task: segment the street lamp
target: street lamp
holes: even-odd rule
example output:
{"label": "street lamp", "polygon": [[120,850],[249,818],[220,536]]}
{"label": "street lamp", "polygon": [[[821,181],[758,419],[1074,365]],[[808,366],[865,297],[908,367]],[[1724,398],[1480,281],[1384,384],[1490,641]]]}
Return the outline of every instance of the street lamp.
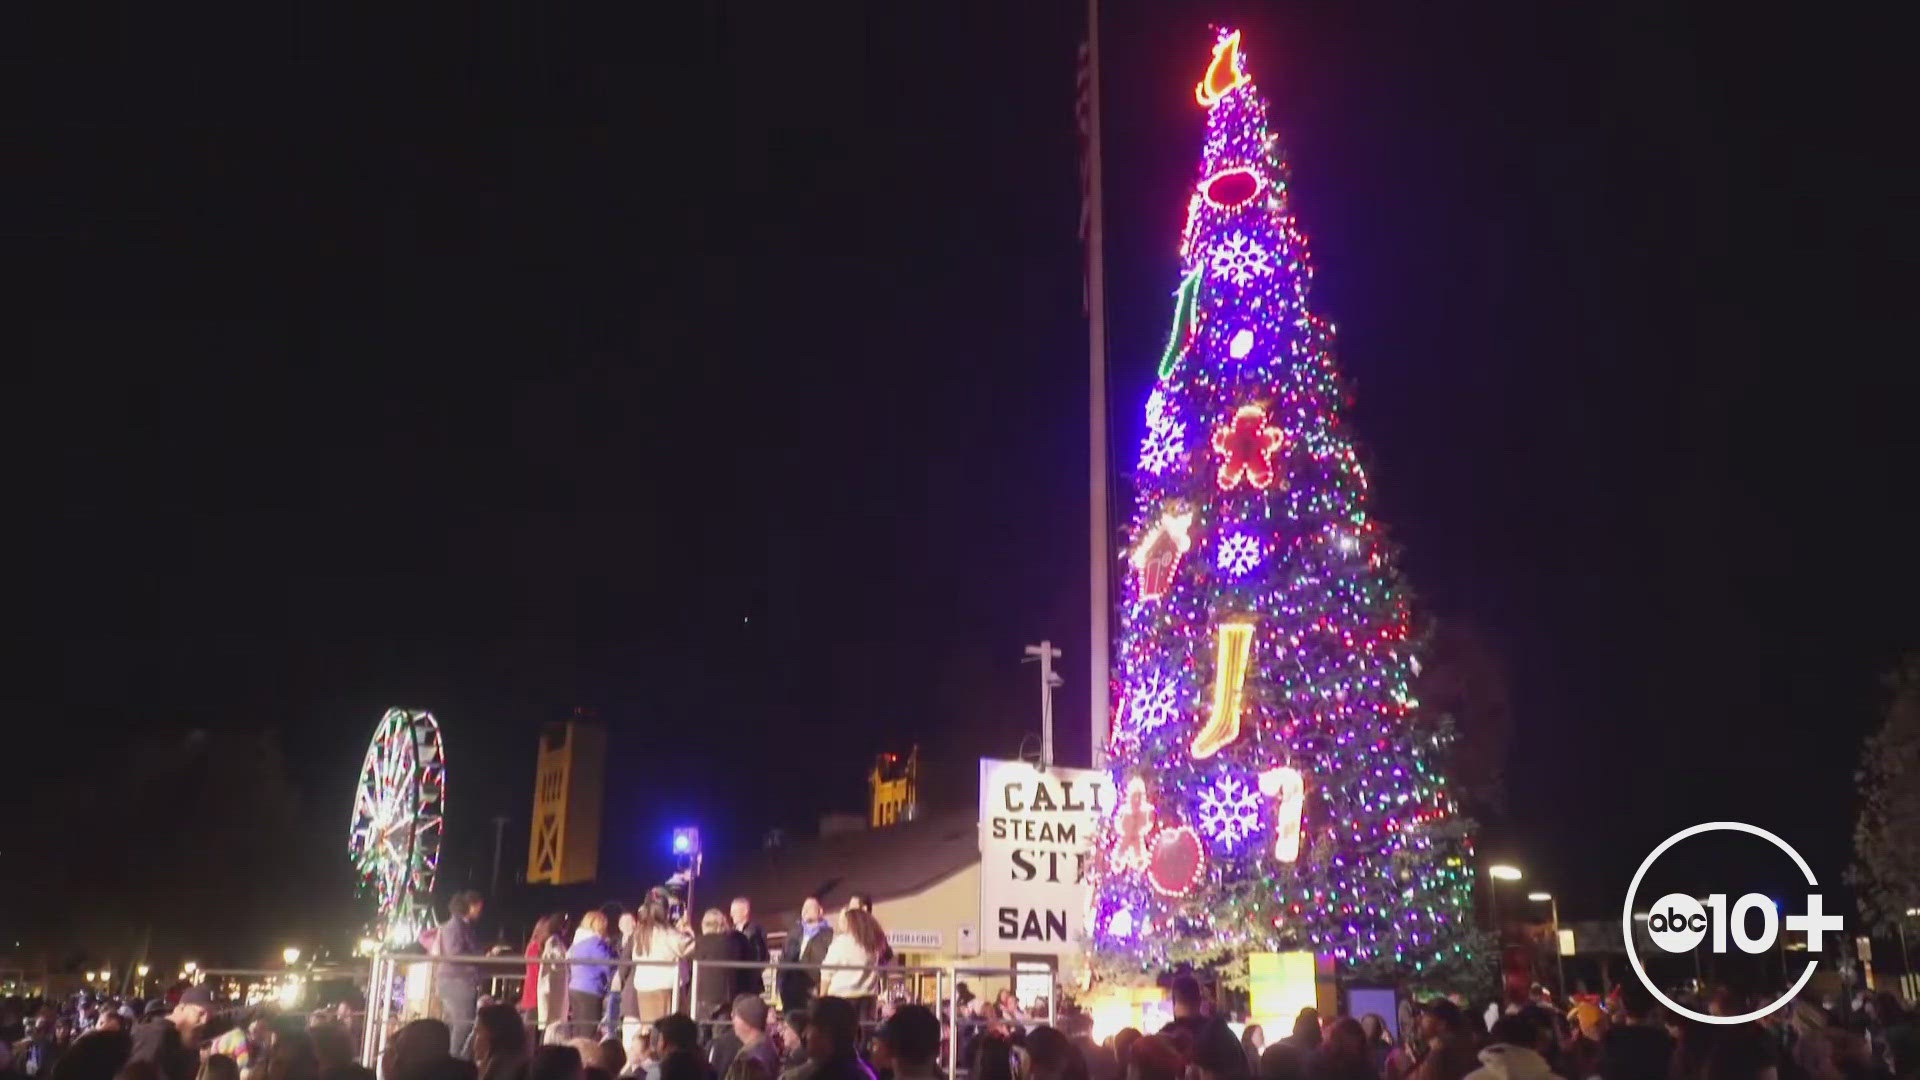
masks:
{"label": "street lamp", "polygon": [[1551,921],[1556,961],[1557,989],[1560,1001],[1566,1001],[1566,990],[1564,972],[1564,951],[1562,947],[1560,927],[1557,910],[1557,899],[1550,893],[1543,891],[1535,891],[1528,894],[1527,900],[1537,903],[1545,902],[1550,904]]}
{"label": "street lamp", "polygon": [[1507,864],[1490,864],[1487,869],[1491,882],[1489,893],[1490,916],[1493,924],[1492,929],[1496,939],[1496,949],[1504,944],[1498,905],[1498,884],[1503,881],[1512,882],[1522,880],[1523,874],[1520,868]]}
{"label": "street lamp", "polygon": [[291,966],[297,963],[301,955],[301,950],[297,947],[289,946],[282,950],[282,956],[286,965]]}
{"label": "street lamp", "polygon": [[138,976],[144,979],[149,975],[151,969],[149,964],[143,963],[138,965],[136,969]]}

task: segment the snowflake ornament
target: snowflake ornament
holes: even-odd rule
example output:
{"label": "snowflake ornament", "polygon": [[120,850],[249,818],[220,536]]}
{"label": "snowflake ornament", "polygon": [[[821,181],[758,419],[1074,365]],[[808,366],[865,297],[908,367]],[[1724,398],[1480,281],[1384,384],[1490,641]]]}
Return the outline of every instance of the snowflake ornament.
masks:
{"label": "snowflake ornament", "polygon": [[1167,398],[1163,390],[1156,388],[1149,396],[1146,407],[1146,420],[1149,430],[1158,433],[1163,431],[1174,421]]}
{"label": "snowflake ornament", "polygon": [[1211,276],[1224,279],[1239,287],[1244,287],[1252,283],[1256,277],[1270,277],[1274,272],[1274,265],[1267,250],[1255,240],[1236,230],[1233,235],[1216,246],[1210,257]]}
{"label": "snowflake ornament", "polygon": [[1260,563],[1263,553],[1260,541],[1250,533],[1235,532],[1226,536],[1220,544],[1216,554],[1216,565],[1218,569],[1236,578],[1244,576]]}
{"label": "snowflake ornament", "polygon": [[1159,430],[1151,430],[1142,442],[1140,454],[1140,467],[1156,475],[1163,474],[1185,451],[1186,424],[1176,421],[1169,421]]}
{"label": "snowflake ornament", "polygon": [[1260,796],[1253,786],[1235,777],[1227,776],[1208,789],[1201,791],[1198,812],[1199,824],[1208,837],[1222,848],[1231,850],[1252,836],[1258,827]]}
{"label": "snowflake ornament", "polygon": [[1136,731],[1149,731],[1158,728],[1174,718],[1177,710],[1176,698],[1178,690],[1177,682],[1158,673],[1152,673],[1147,676],[1145,681],[1135,692],[1131,700],[1130,709]]}

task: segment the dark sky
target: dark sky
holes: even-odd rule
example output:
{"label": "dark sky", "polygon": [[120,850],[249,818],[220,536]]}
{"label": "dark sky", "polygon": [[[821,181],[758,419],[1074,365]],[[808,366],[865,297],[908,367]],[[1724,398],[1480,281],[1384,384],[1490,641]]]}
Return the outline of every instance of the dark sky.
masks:
{"label": "dark sky", "polygon": [[[451,766],[450,880],[484,880],[492,814],[526,816],[538,723],[587,702],[612,726],[607,857],[620,874],[650,874],[671,822],[703,821],[736,856],[765,828],[862,802],[870,755],[916,742],[949,763],[1011,753],[1038,721],[1021,645],[1048,636],[1065,647],[1061,757],[1085,758],[1085,367],[1075,223],[1074,4],[836,2],[416,13],[319,5],[150,10],[21,34],[35,61],[9,169],[17,352],[15,509],[22,677],[12,683],[13,809],[60,813],[186,730],[277,730],[303,824],[256,841],[262,864],[331,879],[364,741],[387,704],[430,706],[445,723]],[[1204,118],[1191,99],[1214,19],[1236,21],[1292,154],[1297,203],[1319,263],[1315,303],[1338,323],[1378,503],[1431,618],[1483,634],[1513,671],[1512,831],[1493,839],[1586,914],[1603,915],[1651,844],[1693,821],[1734,816],[1779,829],[1827,874],[1843,862],[1858,737],[1877,716],[1877,674],[1919,640],[1909,220],[1895,215],[1899,105],[1891,41],[1867,16],[1654,4],[1192,3],[1110,0],[1106,84],[1115,449],[1124,470],[1168,317],[1176,235]],[[84,858],[53,817],[23,849],[34,861]],[[205,883],[221,907],[247,904],[247,878]],[[165,818],[165,803],[114,810],[115,829]]]}

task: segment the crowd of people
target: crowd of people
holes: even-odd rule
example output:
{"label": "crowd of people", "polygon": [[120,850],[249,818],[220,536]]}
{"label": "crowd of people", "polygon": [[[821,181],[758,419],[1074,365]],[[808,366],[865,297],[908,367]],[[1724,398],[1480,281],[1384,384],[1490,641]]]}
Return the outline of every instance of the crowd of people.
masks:
{"label": "crowd of people", "polygon": [[[657,888],[631,910],[591,909],[575,919],[562,912],[539,918],[524,947],[525,970],[516,1007],[527,1022],[547,1037],[629,1039],[669,1015],[679,1000],[689,1003],[683,1011],[707,1026],[722,1022],[738,997],[767,995],[766,973],[771,967],[778,1001],[786,1011],[804,1010],[816,995],[828,994],[853,1003],[864,1020],[876,1019],[884,971],[896,958],[866,896],[855,894],[831,923],[819,899],[807,897],[778,957],[771,954],[767,932],[753,919],[751,899],[737,896],[726,909],[708,908],[695,925],[689,912],[674,918],[672,898]],[[437,972],[438,995],[456,1047],[465,1046],[482,974],[475,966],[448,960]],[[450,920],[439,931],[435,950],[449,957],[472,955],[472,923],[484,905],[477,893],[455,896]]]}
{"label": "crowd of people", "polygon": [[[981,998],[960,982],[953,1011],[907,1001],[894,954],[867,898],[857,895],[830,921],[820,901],[809,897],[776,956],[745,897],[702,913],[696,925],[658,889],[630,911],[595,909],[574,920],[556,913],[538,921],[511,980],[473,960],[486,954],[474,929],[485,903],[476,893],[460,893],[431,939],[440,1016],[410,1020],[386,1038],[377,1073],[355,1062],[357,1014],[346,1006],[307,1014],[216,1007],[205,987],[186,985],[153,1002],[82,993],[64,1002],[0,1002],[0,1080],[852,1080],[927,1080],[945,1076],[943,1051],[974,1080],[1920,1080],[1920,1028],[1892,994],[1860,995],[1848,1005],[1800,1000],[1756,1023],[1718,1026],[1665,1015],[1636,980],[1619,984],[1609,998],[1466,1009],[1460,1000],[1403,1001],[1392,1022],[1378,1015],[1324,1017],[1303,1009],[1286,1035],[1269,1043],[1260,1023],[1231,1024],[1192,973],[1167,980],[1170,1020],[1151,1034],[1130,1027],[1096,1041],[1091,1018],[1060,999],[1023,1006],[1011,989]],[[1739,1015],[1750,1004],[1723,990],[1693,1006],[1720,1016]]]}

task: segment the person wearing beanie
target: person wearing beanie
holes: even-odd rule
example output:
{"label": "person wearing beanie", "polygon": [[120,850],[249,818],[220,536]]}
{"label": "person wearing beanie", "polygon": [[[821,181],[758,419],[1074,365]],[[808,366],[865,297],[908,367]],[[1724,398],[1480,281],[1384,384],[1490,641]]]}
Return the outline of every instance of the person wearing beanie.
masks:
{"label": "person wearing beanie", "polygon": [[775,1080],[782,1070],[778,1052],[768,1034],[769,1010],[765,1001],[758,994],[742,993],[732,1003],[732,1033],[740,1045],[722,1073],[724,1080]]}

